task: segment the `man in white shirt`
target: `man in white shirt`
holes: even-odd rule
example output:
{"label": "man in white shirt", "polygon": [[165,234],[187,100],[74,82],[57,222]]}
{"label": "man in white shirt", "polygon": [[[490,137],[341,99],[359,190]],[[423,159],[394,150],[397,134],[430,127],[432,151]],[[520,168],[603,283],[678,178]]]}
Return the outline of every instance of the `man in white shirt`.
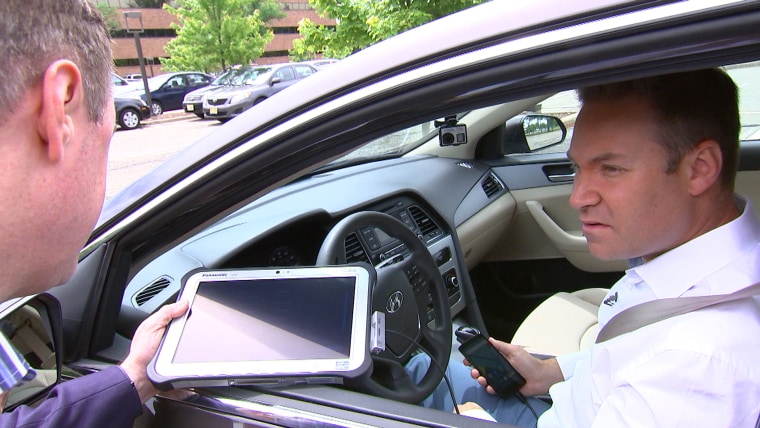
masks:
{"label": "man in white shirt", "polygon": [[[665,298],[727,294],[760,282],[760,225],[750,205],[732,192],[737,162],[739,123],[736,86],[723,71],[713,69],[655,77],[582,89],[579,93],[583,106],[578,116],[568,157],[575,163],[576,177],[569,203],[578,210],[591,253],[601,259],[634,259],[640,262],[613,286],[599,311],[600,328],[622,310],[648,301]],[[760,304],[752,297],[662,320],[595,345],[580,353],[543,360],[537,359],[519,347],[490,339],[527,381],[520,392],[526,396],[550,393],[552,404],[547,410],[537,401],[532,402],[541,414],[537,427],[574,426],[582,427],[663,426],[754,426],[760,412]],[[477,403],[499,421],[527,426],[537,424],[535,420],[528,422],[518,400],[480,394],[456,371],[463,370],[453,363],[451,369],[458,399]],[[476,371],[465,368],[490,394],[494,391]]]}

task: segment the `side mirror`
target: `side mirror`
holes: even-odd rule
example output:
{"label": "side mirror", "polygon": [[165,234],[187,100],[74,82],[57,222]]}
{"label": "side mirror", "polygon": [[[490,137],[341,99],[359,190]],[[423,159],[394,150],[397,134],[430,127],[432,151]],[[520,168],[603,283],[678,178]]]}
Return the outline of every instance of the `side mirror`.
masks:
{"label": "side mirror", "polygon": [[0,311],[0,330],[19,354],[24,358],[32,370],[36,373],[33,379],[11,388],[8,392],[5,403],[2,407],[3,411],[10,410],[22,404],[32,404],[37,400],[44,397],[56,385],[60,382],[62,363],[61,340],[62,315],[58,301],[49,294],[42,294],[29,298],[18,299],[13,303],[4,302]]}
{"label": "side mirror", "polygon": [[280,77],[273,77],[270,82],[271,87],[272,86],[283,81],[282,80]]}
{"label": "side mirror", "polygon": [[560,119],[554,116],[538,114],[526,113],[514,117],[506,122],[506,130],[504,144],[505,154],[516,153],[528,153],[561,143],[565,140],[567,133],[566,127]]}

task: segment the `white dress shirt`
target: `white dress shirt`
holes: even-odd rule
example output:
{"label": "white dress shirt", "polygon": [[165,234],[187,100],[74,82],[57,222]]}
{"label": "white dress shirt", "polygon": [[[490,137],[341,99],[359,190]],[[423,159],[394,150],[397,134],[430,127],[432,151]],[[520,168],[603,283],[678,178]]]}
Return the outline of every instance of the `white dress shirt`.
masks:
{"label": "white dress shirt", "polygon": [[[565,380],[552,386],[550,392],[554,405],[539,418],[538,427],[753,427],[760,414],[760,302],[755,299],[744,299],[714,308],[708,308],[663,320],[573,354],[557,358]],[[737,201],[743,212],[739,218],[692,240],[644,264],[627,270],[625,276],[612,287],[599,311],[600,329],[613,316],[626,308],[655,299],[684,296],[696,296],[731,293],[760,281],[760,225],[749,203],[741,199]]]}

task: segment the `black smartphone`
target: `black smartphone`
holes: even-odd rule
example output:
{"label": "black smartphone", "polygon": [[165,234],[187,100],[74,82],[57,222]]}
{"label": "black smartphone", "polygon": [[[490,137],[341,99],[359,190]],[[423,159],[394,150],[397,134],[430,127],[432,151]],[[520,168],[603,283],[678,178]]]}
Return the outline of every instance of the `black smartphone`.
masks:
{"label": "black smartphone", "polygon": [[467,359],[473,368],[477,369],[498,394],[502,396],[511,396],[517,392],[526,382],[524,378],[515,370],[498,350],[482,335],[475,335],[460,345],[459,350]]}

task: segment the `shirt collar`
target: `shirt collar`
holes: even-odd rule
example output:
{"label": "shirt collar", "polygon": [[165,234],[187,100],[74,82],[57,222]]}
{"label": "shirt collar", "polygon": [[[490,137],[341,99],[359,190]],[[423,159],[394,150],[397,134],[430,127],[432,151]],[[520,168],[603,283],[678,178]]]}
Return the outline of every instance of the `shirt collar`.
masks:
{"label": "shirt collar", "polygon": [[726,265],[744,253],[754,248],[760,240],[760,223],[755,216],[749,201],[737,195],[736,199],[738,207],[742,210],[742,214],[732,221],[695,238],[639,266],[633,267],[626,272],[627,275],[640,278],[648,284],[658,298],[679,297],[702,279]]}

